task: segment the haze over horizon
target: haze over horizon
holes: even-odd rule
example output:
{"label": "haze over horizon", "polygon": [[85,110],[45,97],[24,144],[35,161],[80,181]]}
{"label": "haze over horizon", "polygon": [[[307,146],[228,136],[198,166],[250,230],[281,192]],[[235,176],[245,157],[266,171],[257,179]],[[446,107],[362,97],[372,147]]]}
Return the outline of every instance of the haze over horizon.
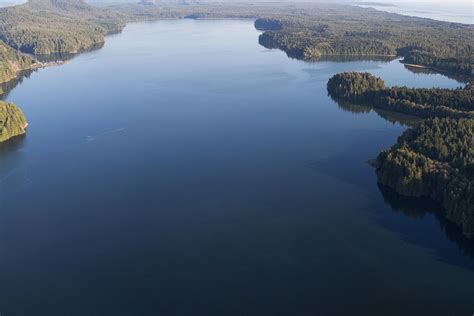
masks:
{"label": "haze over horizon", "polygon": [[[345,3],[349,4],[358,3],[381,3],[397,5],[398,4],[408,4],[406,3],[415,4],[419,3],[428,4],[443,4],[447,5],[445,0],[417,0],[413,1],[409,0],[378,0],[374,1],[360,0],[362,1],[354,0],[338,0],[334,1],[324,0],[300,0],[296,1],[286,0],[241,0],[237,1],[233,0],[205,0],[203,1],[195,1],[198,2],[261,2],[312,2],[316,3],[320,2],[339,3]],[[448,5],[454,5],[472,6],[472,1],[468,0],[451,0]],[[88,0],[85,2],[102,2],[102,1],[114,3],[115,2],[119,3],[128,2],[134,3],[140,1],[128,0],[94,0],[92,1]],[[0,0],[0,4],[14,4],[28,2],[25,0]],[[164,3],[171,2],[177,2],[172,0],[161,0],[160,2]]]}
{"label": "haze over horizon", "polygon": [[[173,3],[178,4],[183,3],[240,3],[244,2],[265,3],[279,2],[280,3],[321,3],[348,4],[359,5],[365,7],[370,7],[382,11],[410,16],[433,19],[442,21],[469,24],[474,24],[473,18],[474,14],[472,2],[469,0],[453,0],[448,3],[443,0],[375,0],[371,1],[367,0],[338,0],[334,1],[324,0],[300,0],[296,1],[286,0],[195,0],[162,0],[158,3]],[[86,0],[86,2],[93,4],[135,3],[139,3],[141,0]],[[0,0],[0,7],[11,6],[27,2],[27,0]]]}

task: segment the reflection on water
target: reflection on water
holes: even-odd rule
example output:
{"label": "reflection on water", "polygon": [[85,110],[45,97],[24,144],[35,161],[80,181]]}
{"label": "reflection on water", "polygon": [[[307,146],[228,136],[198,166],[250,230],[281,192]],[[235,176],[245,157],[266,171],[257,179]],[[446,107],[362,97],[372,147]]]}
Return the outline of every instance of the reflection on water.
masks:
{"label": "reflection on water", "polygon": [[[474,269],[474,263],[471,259],[474,258],[474,240],[470,240],[465,237],[459,227],[448,221],[445,217],[443,208],[433,201],[426,198],[405,197],[398,194],[393,190],[378,184],[379,189],[383,196],[384,200],[393,210],[414,218],[422,218],[431,213],[440,225],[440,229],[446,234],[449,239],[457,244],[465,256],[471,258],[466,260],[461,257],[455,259],[449,258],[439,246],[433,243],[428,245],[421,244],[437,250],[442,257],[454,264]],[[422,119],[404,114],[374,108],[368,104],[357,104],[341,100],[331,97],[336,103],[340,109],[356,114],[366,114],[373,111],[382,118],[392,123],[398,123],[408,127],[416,125]],[[407,235],[411,242],[420,244],[420,239],[416,238],[418,232],[403,231],[403,226],[396,226],[396,230],[400,230]]]}
{"label": "reflection on water", "polygon": [[6,98],[11,90],[13,90],[18,84],[22,83],[25,78],[29,78],[32,73],[38,69],[34,69],[36,70],[25,70],[18,73],[16,78],[13,79],[7,82],[3,83],[0,84],[0,99]]}
{"label": "reflection on water", "polygon": [[[38,61],[42,63],[49,64],[60,63],[68,61],[79,55],[84,53],[91,52],[101,49],[104,45],[104,43],[98,43],[94,45],[77,53],[58,53],[43,55],[35,55],[34,58]],[[27,69],[29,70],[24,70],[18,73],[16,78],[4,83],[0,83],[0,100],[8,97],[9,92],[13,90],[17,85],[22,83],[24,79],[29,78],[32,73],[40,69]]]}
{"label": "reflection on water", "polygon": [[[386,203],[390,206],[393,211],[402,213],[407,216],[417,219],[423,218],[429,215],[433,215],[439,225],[440,230],[444,232],[448,239],[456,243],[464,255],[470,258],[474,258],[474,240],[467,239],[462,233],[459,227],[448,221],[445,217],[443,208],[428,198],[417,198],[402,196],[398,194],[395,190],[379,184],[379,189]],[[457,264],[474,270],[474,262],[471,260],[462,260],[462,256],[456,259]],[[419,244],[421,239],[417,237],[417,233],[407,237],[416,240]],[[435,249],[438,248],[432,244],[426,244],[423,246],[428,246]],[[401,233],[410,234],[407,230]],[[439,254],[443,255],[442,250],[437,249],[442,253]],[[399,226],[396,230],[401,230]]]}
{"label": "reflection on water", "polygon": [[439,72],[429,68],[420,67],[416,67],[408,65],[405,64],[404,67],[411,72],[418,74],[436,74],[440,73],[445,76],[451,79],[458,81],[458,82],[467,83],[469,82],[471,78],[469,76],[452,74],[447,72]]}
{"label": "reflection on water", "polygon": [[421,119],[417,117],[401,113],[375,108],[368,103],[364,103],[358,104],[338,99],[330,96],[333,101],[337,104],[340,109],[356,114],[364,113],[368,113],[374,111],[377,115],[386,120],[394,124],[397,123],[408,127],[416,125]]}
{"label": "reflection on water", "polygon": [[421,120],[420,118],[401,113],[394,112],[386,110],[374,108],[374,112],[375,112],[382,118],[394,124],[398,123],[405,126],[414,126],[420,122]]}
{"label": "reflection on water", "polygon": [[[352,62],[361,61],[375,61],[388,63],[398,59],[401,62],[403,58],[399,57],[404,54],[404,49],[398,49],[398,56],[323,56],[309,60],[304,60],[301,50],[292,50],[284,51],[286,55],[290,58],[299,60],[303,60],[308,63],[315,63],[328,61],[336,63]],[[416,67],[414,66],[404,65],[406,69],[413,73],[422,74],[440,74],[456,81],[464,83],[468,83],[470,79],[469,76],[453,74],[447,72],[435,70],[430,68]],[[274,45],[270,42],[267,42],[260,37],[259,40],[259,44],[264,47],[268,49],[279,49],[279,47]]]}
{"label": "reflection on water", "polygon": [[24,147],[26,139],[26,135],[19,135],[4,142],[0,143],[0,193],[0,203],[2,202],[3,194],[7,192],[11,193],[20,189],[31,182],[28,177],[26,168],[17,166],[22,161],[24,154],[21,149]]}
{"label": "reflection on water", "polygon": [[24,143],[26,138],[26,134],[24,134],[12,138],[7,141],[0,143],[0,159],[2,159],[7,152],[12,152],[16,151],[20,149]]}
{"label": "reflection on water", "polygon": [[79,51],[76,53],[70,53],[62,52],[50,54],[43,55],[39,54],[38,55],[34,55],[34,58],[43,63],[53,63],[69,61],[80,54],[91,52],[101,49],[104,45],[104,42],[100,43],[97,43],[90,47]]}
{"label": "reflection on water", "polygon": [[[452,223],[446,220],[443,209],[434,202],[428,199],[408,197],[401,196],[394,191],[379,184],[379,189],[382,194],[385,201],[393,210],[414,218],[422,218],[431,213],[437,220],[443,232],[447,235],[449,239],[455,242],[466,256],[470,259],[460,258],[448,258],[443,249],[440,249],[436,243],[425,245],[437,250],[442,257],[454,264],[474,269],[474,262],[471,260],[474,256],[474,240],[469,240],[462,234],[461,229]],[[416,125],[422,120],[416,117],[400,113],[377,109],[369,105],[362,103],[358,104],[337,99],[337,98],[330,96],[331,98],[338,106],[342,110],[357,114],[366,114],[373,111],[382,118],[394,124],[397,123],[408,127]],[[417,232],[410,235],[410,231],[403,231],[403,226],[397,226],[395,230],[400,230],[411,237],[411,242],[420,244],[419,239],[416,238]]]}

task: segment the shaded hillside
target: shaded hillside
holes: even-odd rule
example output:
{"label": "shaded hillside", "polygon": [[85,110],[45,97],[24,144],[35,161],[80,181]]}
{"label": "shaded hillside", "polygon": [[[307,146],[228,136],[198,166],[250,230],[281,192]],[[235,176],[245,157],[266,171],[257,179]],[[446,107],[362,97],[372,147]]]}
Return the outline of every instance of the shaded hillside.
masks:
{"label": "shaded hillside", "polygon": [[79,0],[33,0],[28,3],[20,6],[4,8],[0,9],[0,39],[12,47],[26,53],[37,54],[66,53],[76,53],[103,42],[106,34],[119,31],[123,28],[125,24],[122,18],[116,13],[90,6]]}
{"label": "shaded hillside", "polygon": [[26,133],[27,122],[24,115],[22,111],[13,104],[0,101],[0,142],[3,142],[12,138]]}
{"label": "shaded hillside", "polygon": [[[15,79],[20,71],[25,70],[31,68],[34,62],[31,58],[18,52],[7,45],[0,40],[0,83],[4,83]],[[0,95],[3,94],[0,90]]]}

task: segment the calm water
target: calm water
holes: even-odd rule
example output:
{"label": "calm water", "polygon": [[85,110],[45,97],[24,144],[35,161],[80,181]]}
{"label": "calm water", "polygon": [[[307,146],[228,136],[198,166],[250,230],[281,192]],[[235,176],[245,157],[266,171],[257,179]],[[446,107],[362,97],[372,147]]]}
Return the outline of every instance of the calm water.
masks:
{"label": "calm water", "polygon": [[348,70],[369,71],[397,85],[455,87],[460,84],[443,76],[411,73],[397,61],[307,63],[287,58],[283,52],[261,48],[251,21],[183,21],[131,24],[121,34],[109,37],[103,49],[81,55],[64,65],[35,72],[15,88],[6,98],[22,106],[30,122],[28,135],[0,147],[0,312],[2,316],[27,315],[342,315],[470,315],[474,310],[474,247],[436,213],[436,207],[425,202],[405,200],[377,186],[374,171],[366,162],[395,141],[405,128],[405,118],[334,103],[327,97],[326,82],[335,73]]}

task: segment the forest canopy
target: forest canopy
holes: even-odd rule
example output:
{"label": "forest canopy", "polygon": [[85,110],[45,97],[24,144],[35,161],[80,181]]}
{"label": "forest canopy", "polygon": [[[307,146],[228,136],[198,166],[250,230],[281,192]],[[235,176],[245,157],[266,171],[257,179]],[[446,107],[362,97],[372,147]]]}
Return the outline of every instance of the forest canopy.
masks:
{"label": "forest canopy", "polygon": [[124,27],[126,22],[172,18],[235,18],[256,19],[255,26],[264,32],[259,39],[261,45],[282,49],[290,56],[305,59],[316,59],[325,56],[403,56],[407,63],[418,64],[441,70],[469,76],[472,74],[472,40],[474,26],[444,22],[405,16],[352,6],[319,3],[315,4],[267,4],[261,3],[250,6],[242,4],[224,4],[170,5],[144,1],[139,4],[126,4],[103,7],[90,6],[81,0],[31,0],[23,5],[0,9],[0,39],[9,45],[24,52],[36,54],[63,53],[72,53],[77,52],[103,41],[106,34],[119,31]]}
{"label": "forest canopy", "polygon": [[0,101],[0,142],[3,142],[12,138],[26,133],[27,124],[26,119],[22,111],[17,107],[14,104]]}
{"label": "forest canopy", "polygon": [[472,40],[474,33],[474,26],[408,17],[374,11],[367,11],[361,15],[339,14],[302,17],[293,17],[289,16],[276,18],[272,17],[256,19],[255,26],[259,29],[265,31],[259,38],[259,42],[265,47],[282,49],[291,57],[308,60],[318,59],[325,56],[396,56],[403,57],[405,63],[429,67],[435,70],[466,76],[472,76],[473,61],[472,56]]}
{"label": "forest canopy", "polygon": [[380,109],[407,114],[427,119],[406,131],[392,148],[382,152],[377,156],[376,166],[378,181],[383,185],[391,188],[403,196],[418,197],[429,197],[442,205],[447,219],[461,227],[463,234],[469,238],[474,237],[474,104],[471,84],[459,89],[387,87],[382,79],[367,73],[347,72],[334,75],[328,82],[327,87],[330,96],[337,102],[351,102]]}
{"label": "forest canopy", "polygon": [[397,144],[390,149],[381,153],[377,159],[377,173],[379,182],[394,189],[402,195],[418,197],[427,196],[437,201],[445,208],[447,218],[461,227],[464,234],[468,237],[474,237],[474,120],[469,119],[434,118],[423,121],[419,126],[409,129],[398,139]]}
{"label": "forest canopy", "polygon": [[[33,59],[30,57],[20,53],[7,45],[0,40],[0,83],[4,83],[14,79],[17,75],[17,73],[23,70],[29,69],[34,63]],[[0,96],[2,93],[0,90]]]}
{"label": "forest canopy", "polygon": [[0,39],[12,47],[25,53],[35,54],[68,53],[76,53],[104,41],[106,34],[120,31],[125,25],[120,16],[107,10],[90,6],[81,1],[41,1],[35,0],[19,6],[3,8],[0,9]]}
{"label": "forest canopy", "polygon": [[347,72],[334,75],[328,82],[327,87],[329,95],[336,100],[341,100],[350,101],[363,104],[367,103],[374,107],[381,109],[412,115],[424,118],[437,117],[474,118],[474,103],[472,89],[470,83],[463,88],[452,89],[430,88],[387,87],[382,79],[376,77],[368,73]]}

